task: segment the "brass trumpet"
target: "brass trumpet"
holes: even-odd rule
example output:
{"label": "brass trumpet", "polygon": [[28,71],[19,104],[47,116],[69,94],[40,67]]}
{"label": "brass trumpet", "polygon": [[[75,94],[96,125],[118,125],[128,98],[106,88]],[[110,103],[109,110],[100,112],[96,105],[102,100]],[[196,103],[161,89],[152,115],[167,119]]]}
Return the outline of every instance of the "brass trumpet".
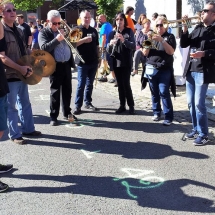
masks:
{"label": "brass trumpet", "polygon": [[169,25],[165,27],[177,28],[187,26],[188,28],[192,28],[193,25],[196,25],[201,23],[201,19],[200,16],[193,16],[195,17],[191,17],[184,19],[172,20],[168,20],[167,25]]}
{"label": "brass trumpet", "polygon": [[142,46],[143,48],[148,49],[154,48],[157,49],[155,45],[154,46],[154,42],[152,38],[155,34],[156,36],[156,33],[154,31],[150,30],[147,35],[148,37],[148,39],[143,41]]}
{"label": "brass trumpet", "polygon": [[75,29],[70,28],[68,24],[63,20],[61,20],[62,26],[64,27],[65,25],[64,31],[65,29],[65,35],[61,33],[61,32],[58,28],[58,32],[63,36],[65,41],[69,46],[71,49],[80,60],[80,62],[81,60],[84,64],[85,62],[74,46],[73,47],[72,43],[76,43],[77,42],[81,39],[82,35],[82,32],[78,29],[77,28]]}

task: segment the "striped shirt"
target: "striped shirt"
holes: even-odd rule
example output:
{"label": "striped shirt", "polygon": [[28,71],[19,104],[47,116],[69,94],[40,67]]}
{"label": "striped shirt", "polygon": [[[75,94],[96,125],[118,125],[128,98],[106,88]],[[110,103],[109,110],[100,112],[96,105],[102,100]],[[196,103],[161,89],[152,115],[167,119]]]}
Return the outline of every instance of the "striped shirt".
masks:
{"label": "striped shirt", "polygon": [[[69,60],[71,56],[71,52],[70,48],[66,42],[64,41],[66,40],[60,41],[60,44],[57,45],[54,50],[54,56],[56,61],[58,62],[62,62],[69,61]],[[58,34],[58,32],[54,32],[54,36],[55,38]]]}

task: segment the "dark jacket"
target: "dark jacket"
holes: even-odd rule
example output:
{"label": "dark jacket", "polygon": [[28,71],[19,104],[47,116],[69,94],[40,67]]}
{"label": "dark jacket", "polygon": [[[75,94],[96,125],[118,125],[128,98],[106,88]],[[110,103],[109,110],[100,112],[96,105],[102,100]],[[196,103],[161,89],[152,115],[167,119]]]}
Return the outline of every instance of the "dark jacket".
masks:
{"label": "dark jacket", "polygon": [[[206,32],[202,35],[201,39],[199,36],[201,32],[201,29],[204,28],[203,24],[197,25],[193,31],[189,34],[187,31],[185,34],[181,33],[180,47],[185,48],[189,46],[192,47],[196,47],[198,52],[199,51],[205,51],[205,56],[200,59],[200,63],[202,64],[204,76],[204,83],[215,83],[215,22],[212,26],[208,26]],[[184,78],[190,69],[191,62],[190,64],[190,58],[189,53],[188,55],[183,75]]]}
{"label": "dark jacket", "polygon": [[[18,41],[14,32],[14,31],[10,30],[12,29],[6,25],[2,19],[2,22],[4,30],[4,34],[6,45],[5,55],[11,59],[12,61],[17,62],[22,56],[22,52],[19,45]],[[20,72],[16,70],[11,67],[4,65],[5,70],[7,79],[13,78],[17,78],[18,79],[19,77],[17,73],[19,73]],[[25,39],[24,34],[22,30],[16,27],[16,29],[23,43],[23,47],[24,49],[23,51],[26,55],[27,53],[27,47],[25,44]]]}
{"label": "dark jacket", "polygon": [[[61,43],[55,38],[53,33],[49,27],[45,27],[47,28],[43,28],[39,33],[38,38],[38,42],[41,50],[42,50],[49,52],[54,58],[54,50],[57,45]],[[74,57],[73,59],[73,54],[71,53],[70,61],[71,67],[75,68]]]}
{"label": "dark jacket", "polygon": [[[9,91],[9,87],[8,86],[6,77],[5,73],[4,66],[1,60],[0,61],[0,97],[2,97],[6,95]],[[0,52],[4,52],[6,49],[6,43],[4,38],[0,40]]]}
{"label": "dark jacket", "polygon": [[[115,47],[115,51],[114,53],[115,57],[113,59],[113,66],[116,67],[131,67],[133,60],[132,62],[133,51],[131,50],[135,50],[136,47],[135,42],[134,35],[133,31],[129,28],[124,28],[122,32],[122,34],[125,39],[124,43],[123,43],[120,41],[118,41]],[[108,43],[107,47],[107,51],[110,55],[114,46],[113,46]],[[115,37],[113,36],[117,33],[114,31],[113,31],[109,34],[109,38],[108,41],[109,41]]]}

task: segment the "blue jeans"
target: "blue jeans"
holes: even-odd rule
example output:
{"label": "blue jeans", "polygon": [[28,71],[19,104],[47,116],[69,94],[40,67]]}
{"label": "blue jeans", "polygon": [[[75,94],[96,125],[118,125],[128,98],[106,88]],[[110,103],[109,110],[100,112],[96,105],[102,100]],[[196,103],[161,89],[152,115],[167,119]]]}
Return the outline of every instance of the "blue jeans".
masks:
{"label": "blue jeans", "polygon": [[31,104],[29,100],[28,87],[24,82],[20,81],[15,81],[17,82],[8,82],[10,93],[9,92],[7,96],[8,108],[8,122],[9,134],[9,138],[14,139],[21,137],[22,135],[19,129],[18,125],[19,119],[21,123],[21,128],[23,133],[29,133],[35,131],[34,122],[32,112]]}
{"label": "blue jeans", "polygon": [[150,89],[151,89],[152,99],[152,107],[154,115],[160,116],[161,114],[162,109],[161,108],[160,99],[162,100],[163,108],[163,112],[165,116],[165,120],[169,120],[172,121],[173,119],[173,107],[171,99],[170,92],[169,88],[170,88],[171,75],[171,71],[169,70],[159,70],[157,74],[151,77],[153,78],[149,79],[148,78]]}
{"label": "blue jeans", "polygon": [[[87,105],[91,104],[92,100],[92,98],[93,84],[98,67],[98,64],[96,63],[94,64],[86,65],[82,65],[77,67],[78,71],[78,84],[76,94],[75,104],[76,108],[81,108],[83,104],[83,98],[84,96],[84,101],[86,105]],[[85,88],[85,93],[84,91]]]}
{"label": "blue jeans", "polygon": [[207,136],[208,134],[208,127],[207,110],[205,104],[205,100],[208,87],[208,84],[204,84],[204,75],[203,73],[195,72],[189,72],[186,77],[186,90],[188,107],[190,111],[191,117],[192,118],[193,130],[198,132],[200,137]]}
{"label": "blue jeans", "polygon": [[0,97],[0,131],[3,131],[7,129],[7,95],[6,95],[2,97]]}

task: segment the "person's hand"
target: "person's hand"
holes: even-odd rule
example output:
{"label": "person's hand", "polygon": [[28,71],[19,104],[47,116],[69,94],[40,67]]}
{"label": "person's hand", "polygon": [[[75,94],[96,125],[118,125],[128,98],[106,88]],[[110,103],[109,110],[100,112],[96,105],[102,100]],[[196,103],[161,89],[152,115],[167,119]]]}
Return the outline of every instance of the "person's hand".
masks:
{"label": "person's hand", "polygon": [[110,45],[115,45],[117,43],[117,39],[113,38],[115,39],[110,40]]}
{"label": "person's hand", "polygon": [[125,40],[122,34],[118,33],[116,33],[117,38],[120,39],[121,42],[125,42],[123,41]]}
{"label": "person's hand", "polygon": [[186,24],[186,19],[188,19],[188,15],[184,15],[182,18],[183,32],[186,33],[188,29],[187,25]]}
{"label": "person's hand", "polygon": [[92,42],[92,37],[86,36],[88,37],[84,37],[84,39],[83,37],[84,43],[88,43]]}
{"label": "person's hand", "polygon": [[64,40],[64,36],[63,35],[59,33],[56,37],[56,38],[59,42],[63,40]]}
{"label": "person's hand", "polygon": [[30,77],[33,73],[32,68],[28,66],[20,66],[20,70],[19,70],[22,75],[27,78],[28,77]]}
{"label": "person's hand", "polygon": [[205,56],[205,52],[203,51],[197,51],[194,53],[190,53],[190,57],[195,58],[201,58]]}
{"label": "person's hand", "polygon": [[154,34],[152,38],[154,40],[158,42],[162,42],[163,40],[163,39],[160,35],[156,34]]}

